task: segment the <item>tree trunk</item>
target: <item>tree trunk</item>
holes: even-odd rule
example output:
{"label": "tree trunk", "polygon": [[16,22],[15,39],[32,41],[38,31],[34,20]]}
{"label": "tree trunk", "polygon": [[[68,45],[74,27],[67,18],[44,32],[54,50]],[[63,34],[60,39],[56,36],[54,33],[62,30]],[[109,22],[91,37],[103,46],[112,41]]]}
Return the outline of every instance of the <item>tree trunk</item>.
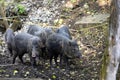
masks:
{"label": "tree trunk", "polygon": [[12,24],[12,25],[9,26],[6,16],[6,13],[4,7],[5,9],[4,3],[0,3],[0,17],[1,15],[0,23],[3,27],[0,26],[0,30],[1,32],[5,32],[5,30],[9,27],[10,27],[15,31],[20,30],[22,27],[22,23],[19,17],[15,17],[14,20],[12,19],[10,20],[14,22]]}
{"label": "tree trunk", "polygon": [[9,26],[7,21],[6,16],[4,9],[4,4],[1,3],[0,6],[0,15],[2,16],[3,20],[2,22],[1,20],[2,25],[7,29]]}
{"label": "tree trunk", "polygon": [[107,67],[106,72],[106,77],[103,79],[101,80],[116,80],[116,75],[117,73],[120,60],[120,20],[119,22],[120,18],[120,0],[112,0],[111,6],[110,10],[111,9],[110,21],[109,26],[109,48],[108,53],[109,51],[109,57],[108,55],[109,58]]}

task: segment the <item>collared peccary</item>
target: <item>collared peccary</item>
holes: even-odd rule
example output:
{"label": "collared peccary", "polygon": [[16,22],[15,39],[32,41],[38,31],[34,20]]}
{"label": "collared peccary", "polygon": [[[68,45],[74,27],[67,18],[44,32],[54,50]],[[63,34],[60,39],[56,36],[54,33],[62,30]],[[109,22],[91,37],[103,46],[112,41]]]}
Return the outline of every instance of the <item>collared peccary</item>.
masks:
{"label": "collared peccary", "polygon": [[[48,36],[53,33],[53,30],[51,28],[45,27],[41,27],[34,25],[30,25],[28,29],[27,33],[34,35],[36,35],[41,32],[45,31],[47,36]],[[37,32],[39,33],[36,33]]]}
{"label": "collared peccary", "polygon": [[48,58],[48,55],[46,51],[46,41],[49,35],[52,35],[50,34],[54,33],[52,29],[50,28],[45,28],[34,25],[30,25],[28,30],[27,33],[37,36],[41,38],[43,43],[45,46],[45,47],[41,49],[42,51],[42,56],[43,54],[42,58],[46,58],[44,59]]}
{"label": "collared peccary", "polygon": [[17,56],[18,56],[22,63],[24,63],[22,58],[25,53],[28,53],[29,54],[31,63],[33,66],[37,64],[36,63],[35,59],[41,55],[40,52],[41,54],[41,48],[45,47],[44,46],[41,39],[39,37],[31,35],[27,33],[20,33],[16,35],[14,39],[15,43],[14,51],[13,60],[13,65],[15,62],[15,60]]}
{"label": "collared peccary", "polygon": [[63,58],[66,64],[66,69],[68,64],[68,59],[77,58],[77,57],[80,58],[81,57],[81,53],[80,53],[78,45],[75,40],[72,40],[66,37],[61,35],[58,33],[53,33],[55,34],[51,34],[48,38],[46,42],[47,49],[49,53],[48,53],[50,57],[50,64],[52,68],[52,61],[53,57],[56,64],[57,65],[58,65],[57,60],[57,58],[60,54],[60,67],[62,63]]}
{"label": "collared peccary", "polygon": [[12,56],[13,55],[13,51],[14,41],[14,37],[15,35],[12,29],[8,28],[5,33],[5,41],[7,45],[7,52]]}
{"label": "collared peccary", "polygon": [[43,30],[43,27],[40,27],[36,25],[29,25],[29,27],[27,33],[34,35],[36,33],[34,32],[41,31]]}
{"label": "collared peccary", "polygon": [[57,28],[56,33],[58,33],[62,35],[68,37],[66,38],[72,39],[68,26],[64,25],[62,25],[58,30]]}

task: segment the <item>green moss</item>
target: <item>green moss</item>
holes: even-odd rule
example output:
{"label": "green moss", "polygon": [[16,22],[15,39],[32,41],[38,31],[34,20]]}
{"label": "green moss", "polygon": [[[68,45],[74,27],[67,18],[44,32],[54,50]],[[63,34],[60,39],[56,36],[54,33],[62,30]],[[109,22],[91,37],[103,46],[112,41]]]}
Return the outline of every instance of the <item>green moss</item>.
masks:
{"label": "green moss", "polygon": [[109,46],[108,33],[108,31],[106,31],[106,33],[107,39],[105,43],[107,47],[105,49],[104,53],[102,57],[102,64],[100,72],[100,80],[105,80],[107,73],[106,72],[109,60],[109,55],[108,57],[109,53],[108,50]]}
{"label": "green moss", "polygon": [[107,64],[108,66],[109,59],[108,52],[108,48],[106,48],[105,52],[102,59],[102,65],[101,69],[100,80],[105,80],[106,76]]}
{"label": "green moss", "polygon": [[22,14],[25,13],[25,7],[22,5],[18,4],[17,6],[18,10],[18,14]]}

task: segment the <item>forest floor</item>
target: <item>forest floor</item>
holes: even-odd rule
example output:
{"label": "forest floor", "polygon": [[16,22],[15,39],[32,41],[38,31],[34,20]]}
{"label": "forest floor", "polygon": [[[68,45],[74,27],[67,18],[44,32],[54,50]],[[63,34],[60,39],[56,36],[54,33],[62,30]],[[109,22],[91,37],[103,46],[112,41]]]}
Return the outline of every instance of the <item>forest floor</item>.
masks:
{"label": "forest floor", "polygon": [[[32,79],[51,80],[99,80],[100,76],[100,71],[102,63],[102,57],[104,54],[105,49],[106,47],[107,33],[107,29],[108,23],[106,22],[102,23],[90,24],[75,24],[79,19],[85,16],[91,15],[95,15],[95,13],[109,13],[108,6],[103,8],[104,7],[101,7],[93,0],[93,2],[88,0],[82,0],[79,2],[74,4],[72,9],[66,8],[61,5],[62,4],[67,5],[67,1],[63,0],[62,1],[58,0],[55,1],[51,0],[49,1],[53,1],[47,6],[44,6],[49,3],[46,3],[36,2],[32,3],[30,0],[26,0],[22,2],[21,3],[27,6],[30,11],[29,11],[28,15],[29,17],[24,20],[23,25],[24,27],[19,31],[24,31],[31,22],[35,24],[39,24],[38,23],[43,26],[57,26],[54,28],[58,28],[61,24],[67,23],[65,24],[69,25],[70,31],[72,35],[72,37],[77,39],[82,55],[82,58],[80,59],[75,59],[70,61],[70,69],[66,71],[64,66],[60,69],[59,67],[55,67],[52,69],[50,69],[49,60],[46,60],[44,64],[42,64],[42,61],[39,61],[38,66],[35,68],[33,68],[30,64],[29,58],[28,55],[25,55],[24,58],[25,64],[22,64],[19,59],[17,59],[15,64],[12,64],[12,57],[7,54],[6,51],[6,46],[3,38],[4,36],[5,35],[1,34],[1,43],[0,66],[0,80],[2,80],[2,78],[6,78],[7,79],[12,78],[16,79],[17,78],[24,78],[25,80],[29,79],[34,80]],[[98,26],[100,27],[95,27]],[[45,1],[47,0],[43,0]]]}

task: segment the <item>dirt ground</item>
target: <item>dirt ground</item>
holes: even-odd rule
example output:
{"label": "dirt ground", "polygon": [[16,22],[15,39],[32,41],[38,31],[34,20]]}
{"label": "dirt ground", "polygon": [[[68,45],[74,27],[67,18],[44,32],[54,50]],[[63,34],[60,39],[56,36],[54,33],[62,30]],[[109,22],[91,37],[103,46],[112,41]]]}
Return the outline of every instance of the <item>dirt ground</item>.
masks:
{"label": "dirt ground", "polygon": [[[65,66],[61,69],[58,67],[54,67],[52,70],[49,66],[49,62],[47,60],[45,64],[41,64],[41,63],[37,65],[38,66],[34,68],[31,66],[29,61],[25,62],[25,64],[22,64],[19,59],[16,60],[16,64],[10,64],[12,63],[12,59],[11,58],[6,56],[1,56],[0,54],[0,77],[3,78],[40,78],[44,80],[88,80],[89,77],[89,80],[96,79],[94,80],[98,80],[98,79],[97,75],[93,75],[95,71],[96,74],[96,72],[95,68],[90,67],[91,65],[91,63],[87,62],[89,61],[83,60],[81,61],[85,61],[80,64],[82,65],[77,66],[77,64],[73,64],[69,65],[72,67],[68,70],[65,70]],[[92,66],[95,66],[99,63],[95,62],[92,62],[95,64]],[[97,70],[97,67],[96,68]]]}

